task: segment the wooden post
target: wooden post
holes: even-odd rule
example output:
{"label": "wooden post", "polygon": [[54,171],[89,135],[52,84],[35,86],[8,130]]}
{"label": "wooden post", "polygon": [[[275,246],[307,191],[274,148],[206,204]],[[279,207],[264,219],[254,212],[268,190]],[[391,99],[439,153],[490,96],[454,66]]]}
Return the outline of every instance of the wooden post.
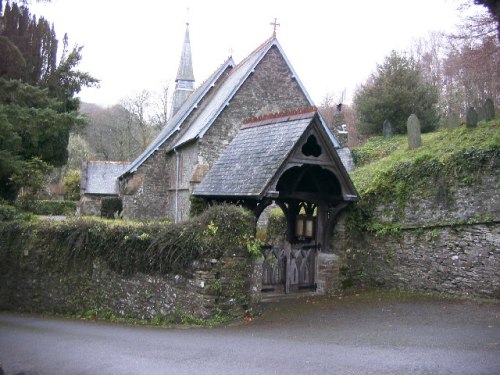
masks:
{"label": "wooden post", "polygon": [[289,241],[285,242],[285,254],[286,258],[285,277],[285,294],[288,294],[290,291],[290,278],[289,271],[291,267],[291,245]]}

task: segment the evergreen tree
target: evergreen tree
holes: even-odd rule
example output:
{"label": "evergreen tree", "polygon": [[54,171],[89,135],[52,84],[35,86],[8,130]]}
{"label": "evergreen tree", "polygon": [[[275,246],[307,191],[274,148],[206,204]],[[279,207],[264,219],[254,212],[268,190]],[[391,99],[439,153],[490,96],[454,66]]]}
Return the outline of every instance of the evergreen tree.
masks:
{"label": "evergreen tree", "polygon": [[393,126],[393,132],[403,134],[406,130],[406,120],[413,112],[420,120],[423,132],[434,130],[437,125],[438,119],[436,107],[438,100],[438,90],[432,85],[426,82],[423,78],[418,65],[413,58],[408,58],[392,51],[383,64],[377,66],[377,71],[371,76],[370,80],[357,91],[354,102],[359,121],[358,129],[361,133],[369,135],[381,135],[384,121],[388,120]]}
{"label": "evergreen tree", "polygon": [[0,19],[0,198],[14,199],[21,187],[19,183],[24,180],[15,177],[22,175],[21,170],[49,164],[53,166],[61,166],[66,163],[68,155],[67,147],[70,130],[84,123],[78,113],[79,100],[75,96],[83,87],[97,84],[97,80],[87,73],[75,70],[82,58],[81,47],[76,46],[68,53],[66,35],[64,41],[64,49],[61,60],[57,63],[58,42],[54,28],[43,18],[32,17],[27,7],[7,3]]}

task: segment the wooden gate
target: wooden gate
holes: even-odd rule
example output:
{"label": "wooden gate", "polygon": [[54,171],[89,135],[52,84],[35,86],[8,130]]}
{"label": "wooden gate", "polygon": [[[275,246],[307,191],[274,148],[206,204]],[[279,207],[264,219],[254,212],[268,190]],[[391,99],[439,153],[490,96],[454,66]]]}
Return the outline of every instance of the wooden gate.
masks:
{"label": "wooden gate", "polygon": [[262,279],[262,292],[286,293],[316,288],[314,276],[315,272],[315,263],[317,250],[317,246],[304,246],[298,249],[292,249],[288,246],[282,247],[262,246],[262,252],[264,257]]}

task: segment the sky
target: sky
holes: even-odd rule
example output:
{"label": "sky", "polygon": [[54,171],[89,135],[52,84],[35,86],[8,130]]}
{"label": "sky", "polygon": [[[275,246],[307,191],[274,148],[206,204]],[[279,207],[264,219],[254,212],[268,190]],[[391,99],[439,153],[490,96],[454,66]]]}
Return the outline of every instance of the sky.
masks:
{"label": "sky", "polygon": [[173,91],[187,21],[189,24],[194,73],[197,87],[232,54],[236,64],[272,35],[273,28],[270,24],[276,17],[279,24],[276,32],[278,40],[295,71],[315,103],[319,105],[327,94],[340,98],[341,92],[345,91],[344,103],[349,103],[357,86],[364,83],[391,50],[406,51],[414,40],[427,37],[433,31],[452,31],[460,21],[459,0],[310,0],[306,1],[272,0],[239,1],[235,0],[140,0],[53,0],[49,2],[31,2],[31,14],[42,15],[54,25],[60,41],[66,32],[71,46],[77,44],[83,47],[83,59],[78,68],[101,80],[99,88],[84,88],[79,95],[82,101],[107,106],[115,104],[144,90],[158,93],[165,84]]}

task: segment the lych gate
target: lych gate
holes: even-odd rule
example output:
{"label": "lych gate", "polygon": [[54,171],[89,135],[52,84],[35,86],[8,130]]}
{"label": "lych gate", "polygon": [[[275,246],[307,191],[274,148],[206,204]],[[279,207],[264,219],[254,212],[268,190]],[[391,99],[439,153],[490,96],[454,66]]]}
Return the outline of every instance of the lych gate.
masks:
{"label": "lych gate", "polygon": [[329,252],[330,235],[335,217],[350,203],[359,198],[335,150],[331,133],[324,126],[314,107],[286,115],[282,114],[264,117],[245,124],[193,194],[214,201],[223,201],[237,203],[251,209],[258,218],[265,208],[274,203],[282,209],[287,221],[287,234],[285,243],[278,247],[263,246],[262,292],[286,292],[316,289],[319,252]]}

